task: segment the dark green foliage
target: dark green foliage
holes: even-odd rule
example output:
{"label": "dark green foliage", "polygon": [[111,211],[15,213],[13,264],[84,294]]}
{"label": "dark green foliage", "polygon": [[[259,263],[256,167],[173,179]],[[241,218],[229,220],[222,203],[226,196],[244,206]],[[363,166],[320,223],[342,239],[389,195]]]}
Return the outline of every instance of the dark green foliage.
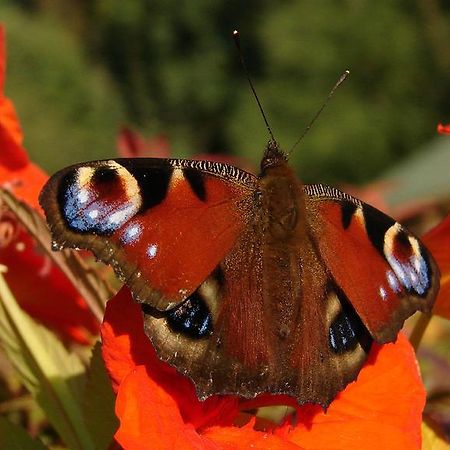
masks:
{"label": "dark green foliage", "polygon": [[[90,3],[91,42],[95,44],[96,54],[108,64],[119,83],[131,118],[142,126],[169,134],[177,152],[225,151],[248,156],[257,161],[268,137],[251,96],[229,34],[235,25],[240,27],[249,67],[275,134],[284,148],[289,148],[298,137],[340,74],[348,67],[351,71],[350,78],[295,153],[304,180],[363,181],[410,152],[435,134],[435,124],[450,114],[450,105],[441,98],[450,88],[447,66],[441,64],[439,52],[429,34],[430,27],[436,27],[426,10],[433,5],[422,2],[422,8],[411,2],[324,1],[320,2],[213,2],[202,1],[190,2],[98,0]],[[442,44],[450,39],[448,11],[438,10],[440,21],[447,25],[447,34],[442,36]]]}
{"label": "dark green foliage", "polygon": [[23,428],[10,422],[3,417],[0,417],[0,448],[10,450],[48,450],[48,448],[41,443],[41,441],[33,439]]}
{"label": "dark green foliage", "polygon": [[98,341],[93,348],[90,364],[87,375],[87,381],[83,401],[83,410],[85,423],[93,438],[96,450],[103,450],[109,448],[113,438],[113,436],[119,425],[118,420],[114,413],[115,395],[112,389],[101,354],[101,345]]}
{"label": "dark green foliage", "polygon": [[48,171],[54,171],[67,164],[96,157],[109,157],[115,155],[114,143],[118,127],[124,120],[123,109],[120,100],[106,72],[88,63],[74,35],[60,23],[50,16],[21,14],[19,10],[0,6],[0,20],[5,26],[7,34],[7,66],[6,93],[13,101],[18,113],[25,137],[24,143],[33,160],[44,166]]}
{"label": "dark green foliage", "polygon": [[[208,152],[224,152],[247,157],[257,164],[268,136],[249,89],[230,35],[234,27],[239,28],[249,68],[275,135],[284,149],[289,149],[299,136],[341,73],[349,67],[352,73],[307,137],[302,141],[293,157],[298,166],[301,178],[306,181],[361,182],[374,176],[434,137],[436,122],[450,119],[450,55],[446,46],[450,39],[450,8],[437,0],[370,2],[362,0],[286,1],[211,1],[180,2],[161,0],[97,0],[78,2],[66,0],[65,6],[57,6],[62,18],[71,23],[64,11],[69,5],[76,10],[80,40],[93,62],[104,64],[116,82],[129,122],[139,127],[148,134],[165,133],[169,137],[177,157]],[[97,147],[95,134],[91,129],[92,148]]]}

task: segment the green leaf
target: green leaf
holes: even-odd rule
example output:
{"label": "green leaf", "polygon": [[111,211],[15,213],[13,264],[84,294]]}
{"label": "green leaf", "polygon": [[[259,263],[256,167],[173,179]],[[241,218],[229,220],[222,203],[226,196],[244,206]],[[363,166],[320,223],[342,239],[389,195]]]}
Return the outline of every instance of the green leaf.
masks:
{"label": "green leaf", "polygon": [[84,383],[85,369],[77,355],[69,353],[55,335],[42,326],[35,323],[18,305],[3,277],[0,274],[0,342],[10,360],[16,369],[23,383],[46,413],[49,420],[69,448],[73,450],[94,450],[94,445],[89,432],[85,425],[79,401]]}
{"label": "green leaf", "polygon": [[24,203],[16,199],[13,194],[6,190],[0,189],[0,201],[4,203],[13,213],[20,222],[46,253],[52,261],[57,265],[83,297],[92,312],[100,322],[102,320],[106,301],[113,295],[113,291],[99,273],[89,266],[77,252],[71,249],[64,249],[57,252],[51,251],[52,241],[50,233],[47,225],[43,218],[33,209]]}
{"label": "green leaf", "polygon": [[2,417],[0,417],[0,448],[7,450],[48,450],[48,448],[38,440],[32,439],[30,435],[21,427],[13,423]]}
{"label": "green leaf", "polygon": [[90,366],[88,370],[86,387],[84,395],[83,410],[86,424],[92,435],[96,450],[106,450],[111,444],[114,434],[118,427],[119,423],[114,411],[115,407],[115,396],[113,392],[111,382],[107,374],[101,353],[101,345],[98,341],[93,349]]}

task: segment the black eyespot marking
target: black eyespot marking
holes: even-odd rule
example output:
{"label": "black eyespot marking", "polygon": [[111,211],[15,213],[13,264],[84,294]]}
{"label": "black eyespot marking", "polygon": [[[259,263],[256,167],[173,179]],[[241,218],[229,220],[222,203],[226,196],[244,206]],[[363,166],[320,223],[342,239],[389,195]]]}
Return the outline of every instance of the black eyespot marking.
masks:
{"label": "black eyespot marking", "polygon": [[172,173],[173,170],[169,163],[162,160],[158,160],[158,167],[149,167],[145,159],[134,158],[127,160],[119,160],[117,161],[130,172],[137,182],[140,189],[140,193],[142,198],[142,206],[140,211],[141,213],[161,203],[165,198],[167,194]]}
{"label": "black eyespot marking", "polygon": [[198,198],[202,201],[206,201],[206,191],[205,187],[204,178],[201,172],[197,170],[191,169],[183,169],[183,173],[189,184],[192,190]]}
{"label": "black eyespot marking", "polygon": [[357,205],[354,203],[350,201],[344,200],[341,204],[341,215],[342,225],[344,229],[347,229],[350,225],[354,214],[357,209]]}
{"label": "black eyespot marking", "polygon": [[372,339],[370,335],[343,292],[339,289],[335,289],[336,294],[341,304],[341,310],[334,319],[329,329],[329,345],[333,353],[340,354],[356,349],[359,343],[366,353],[370,350]]}
{"label": "black eyespot marking", "polygon": [[386,231],[396,222],[393,219],[369,205],[363,203],[363,211],[367,233],[370,240],[379,253],[384,257],[384,240]]}
{"label": "black eyespot marking", "polygon": [[169,326],[173,331],[181,333],[193,339],[199,339],[212,333],[212,320],[211,315],[205,303],[197,291],[196,291],[181,304],[170,311],[166,315],[166,319]]}
{"label": "black eyespot marking", "polygon": [[119,177],[119,176],[116,169],[115,168],[105,167],[100,167],[95,170],[92,176],[91,182],[95,184],[109,184],[115,182]]}

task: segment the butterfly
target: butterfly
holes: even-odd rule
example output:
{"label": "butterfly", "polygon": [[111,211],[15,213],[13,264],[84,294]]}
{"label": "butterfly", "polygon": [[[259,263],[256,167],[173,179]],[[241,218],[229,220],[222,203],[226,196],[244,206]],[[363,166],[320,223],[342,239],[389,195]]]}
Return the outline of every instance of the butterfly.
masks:
{"label": "butterfly", "polygon": [[385,343],[394,341],[406,318],[418,310],[429,312],[437,295],[439,275],[437,266],[419,239],[390,217],[340,190],[321,184],[303,185],[289,165],[287,156],[272,139],[264,152],[259,177],[227,164],[201,160],[137,158],[88,162],[65,168],[51,177],[40,195],[56,248],[69,247],[89,249],[102,261],[112,266],[120,278],[126,282],[142,309],[145,331],[160,359],[174,366],[194,382],[200,400],[215,394],[233,394],[251,399],[261,393],[286,394],[294,397],[299,404],[316,403],[326,407],[347,384],[355,379],[367,356],[373,342]]}

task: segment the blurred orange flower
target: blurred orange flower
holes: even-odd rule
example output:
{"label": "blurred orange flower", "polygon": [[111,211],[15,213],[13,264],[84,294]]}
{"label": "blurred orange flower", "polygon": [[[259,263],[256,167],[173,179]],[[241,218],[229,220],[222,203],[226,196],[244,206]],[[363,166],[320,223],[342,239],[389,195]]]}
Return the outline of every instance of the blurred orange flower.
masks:
{"label": "blurred orange flower", "polygon": [[296,408],[295,425],[287,421],[266,431],[255,431],[253,420],[240,428],[234,424],[240,411],[264,404],[280,404],[279,398],[265,395],[249,401],[230,396],[214,396],[202,403],[197,399],[192,383],[173,368],[160,361],[143,330],[142,314],[139,305],[134,302],[128,289],[124,288],[108,303],[102,328],[103,356],[117,395],[116,413],[120,420],[120,426],[115,436],[118,443],[125,449],[208,449],[300,449],[332,448],[337,449],[419,449],[421,445],[421,422],[425,396],[414,353],[406,338],[400,333],[396,343],[380,346],[375,344],[356,382],[351,383],[331,404],[326,413],[318,406],[310,405]]}
{"label": "blurred orange flower", "polygon": [[[21,307],[35,318],[67,338],[85,344],[91,343],[92,335],[98,333],[99,324],[71,283],[55,265],[39,249],[31,236],[27,234],[14,217],[4,206],[0,205],[0,263],[8,268],[5,278]],[[22,145],[22,133],[13,104],[4,95],[5,68],[6,64],[4,28],[0,26],[0,186],[11,191],[20,200],[40,211],[38,200],[39,193],[48,177],[41,169],[29,161],[28,155]]]}
{"label": "blurred orange flower", "polygon": [[443,134],[450,134],[450,124],[443,124],[439,123],[437,127],[437,129],[438,133]]}

